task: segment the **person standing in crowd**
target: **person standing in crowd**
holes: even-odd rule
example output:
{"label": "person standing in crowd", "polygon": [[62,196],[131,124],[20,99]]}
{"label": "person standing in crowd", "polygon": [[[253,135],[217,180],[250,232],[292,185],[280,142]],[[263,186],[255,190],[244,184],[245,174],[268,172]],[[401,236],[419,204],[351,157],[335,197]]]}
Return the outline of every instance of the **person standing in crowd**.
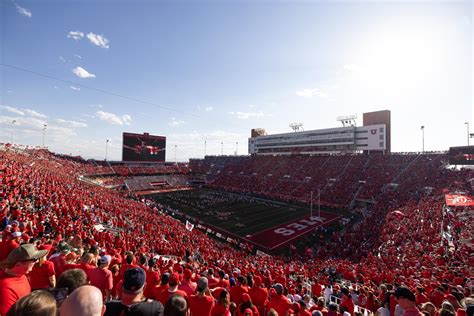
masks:
{"label": "person standing in crowd", "polygon": [[52,262],[47,260],[46,255],[38,259],[40,260],[34,265],[32,271],[28,275],[30,285],[33,290],[37,289],[54,288],[56,284],[56,280],[54,266]]}
{"label": "person standing in crowd", "polygon": [[196,282],[192,282],[192,276],[193,272],[189,269],[187,267],[184,271],[183,275],[183,279],[178,287],[178,289],[183,291],[187,293],[188,297],[194,294],[195,294],[196,288],[197,286]]}
{"label": "person standing in crowd", "polygon": [[248,293],[247,278],[241,275],[237,278],[239,285],[233,286],[231,287],[230,291],[230,295],[231,301],[235,303],[238,307],[242,301],[242,296],[244,293]]}
{"label": "person standing in crowd", "polygon": [[222,289],[219,294],[218,298],[211,312],[211,316],[229,316],[230,314],[229,308],[230,306],[230,299],[228,291],[226,289]]}
{"label": "person standing in crowd", "polygon": [[249,291],[248,293],[250,296],[253,303],[257,308],[260,314],[264,315],[265,306],[268,304],[268,290],[262,284],[261,277],[259,276],[255,276],[254,279],[254,283],[252,287]]}
{"label": "person standing in crowd", "polygon": [[214,300],[212,296],[209,291],[208,283],[208,279],[205,277],[200,277],[197,283],[197,294],[192,296],[188,298],[190,311],[192,316],[211,316],[211,311],[214,305]]}
{"label": "person standing in crowd", "polygon": [[113,287],[113,281],[112,272],[108,269],[111,259],[110,255],[105,255],[100,257],[98,261],[99,266],[88,273],[88,278],[91,285],[95,286],[100,289],[103,295],[105,301],[110,300],[111,296],[111,291]]}
{"label": "person standing in crowd", "polygon": [[105,306],[102,299],[102,294],[99,289],[93,286],[85,285],[78,288],[72,292],[70,296],[67,297],[62,304],[60,310],[60,316],[100,316],[104,315],[105,310]]}
{"label": "person standing in crowd", "polygon": [[179,283],[179,275],[176,273],[174,273],[170,276],[169,281],[169,288],[162,290],[158,295],[157,300],[161,302],[164,305],[169,298],[173,295],[181,295],[186,299],[188,298],[187,293],[178,289]]}
{"label": "person standing in crowd", "polygon": [[341,290],[342,295],[341,302],[339,306],[340,311],[341,313],[348,312],[351,316],[355,315],[354,314],[355,305],[349,290],[345,287],[344,286]]}
{"label": "person standing in crowd", "polygon": [[398,287],[395,292],[394,294],[400,307],[404,310],[402,316],[421,316],[422,314],[418,309],[416,305],[416,298],[414,293],[409,289],[405,287]]}
{"label": "person standing in crowd", "polygon": [[26,275],[32,270],[35,263],[38,259],[46,255],[47,251],[45,250],[37,250],[33,244],[25,244],[11,251],[7,258],[0,263],[0,267],[5,268],[3,271],[0,271],[0,315],[6,315],[11,306],[15,304],[19,299],[31,292],[31,287],[27,278]]}
{"label": "person standing in crowd", "polygon": [[151,257],[148,261],[148,270],[146,270],[146,280],[147,280],[144,292],[144,296],[148,298],[152,298],[154,294],[153,293],[154,288],[157,286],[160,280],[160,276],[159,272],[156,268],[156,259],[152,258]]}
{"label": "person standing in crowd", "polygon": [[277,313],[278,315],[287,316],[290,308],[290,304],[287,297],[284,294],[284,289],[282,284],[278,283],[273,286],[273,288],[276,294],[270,299],[270,300],[267,307],[267,310],[274,309]]}
{"label": "person standing in crowd", "polygon": [[139,315],[148,316],[159,316],[163,315],[164,306],[160,302],[151,299],[145,298],[143,294],[146,281],[146,275],[144,270],[140,268],[132,268],[125,271],[122,287],[122,297],[120,301],[109,301],[106,305],[105,316]]}

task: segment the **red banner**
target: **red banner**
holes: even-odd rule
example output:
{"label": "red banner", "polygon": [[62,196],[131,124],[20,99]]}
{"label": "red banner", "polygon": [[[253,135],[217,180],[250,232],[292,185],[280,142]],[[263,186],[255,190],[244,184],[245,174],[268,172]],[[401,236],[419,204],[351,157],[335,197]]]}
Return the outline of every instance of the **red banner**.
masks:
{"label": "red banner", "polygon": [[463,195],[445,195],[446,200],[446,204],[449,206],[474,206],[474,200],[472,197]]}

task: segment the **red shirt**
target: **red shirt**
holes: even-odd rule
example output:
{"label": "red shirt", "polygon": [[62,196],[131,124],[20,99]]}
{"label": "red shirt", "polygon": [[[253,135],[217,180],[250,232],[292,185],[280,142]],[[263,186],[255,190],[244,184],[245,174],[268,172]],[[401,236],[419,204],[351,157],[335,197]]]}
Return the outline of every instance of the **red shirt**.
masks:
{"label": "red shirt", "polygon": [[146,271],[146,285],[144,291],[144,296],[148,298],[152,298],[154,295],[153,291],[155,287],[159,284],[160,280],[159,272],[158,271],[154,271],[150,269]]}
{"label": "red shirt", "polygon": [[347,298],[341,302],[340,307],[341,311],[343,307],[345,310],[346,311],[352,315],[354,315],[354,311],[355,305],[352,299],[351,298]]}
{"label": "red shirt", "polygon": [[0,271],[0,315],[5,315],[11,307],[13,305],[21,298],[27,295],[31,292],[31,288],[27,278],[25,275],[21,276],[14,276],[7,274],[3,271]]}
{"label": "red shirt", "polygon": [[41,266],[37,262],[34,266],[32,270],[28,275],[30,285],[32,289],[42,289],[51,287],[49,278],[55,275],[55,271],[54,266],[52,262],[45,260]]}
{"label": "red shirt", "polygon": [[242,296],[244,293],[248,293],[248,289],[247,286],[232,286],[230,290],[230,298],[231,302],[234,302],[237,306],[241,304],[242,302]]}
{"label": "red shirt", "polygon": [[183,291],[187,293],[188,296],[190,296],[196,293],[196,289],[197,285],[195,282],[186,281],[184,279],[178,287],[178,289]]}
{"label": "red shirt", "polygon": [[224,305],[220,304],[215,304],[211,311],[211,316],[230,316],[230,312],[228,306],[227,309]]}
{"label": "red shirt", "polygon": [[186,292],[179,290],[173,291],[175,292],[170,292],[168,287],[168,289],[162,290],[158,295],[156,298],[156,300],[160,301],[164,306],[170,297],[174,295],[178,295],[183,296],[187,301],[188,297],[186,293]]}
{"label": "red shirt", "polygon": [[315,297],[320,297],[322,294],[322,285],[318,283],[319,284],[314,283],[316,284],[313,284],[311,289],[312,293],[312,296]]}
{"label": "red shirt", "polygon": [[17,248],[20,246],[18,242],[14,239],[8,239],[10,240],[6,240],[1,243],[0,244],[0,261],[1,261],[7,258],[9,254],[12,250]]}
{"label": "red shirt", "polygon": [[168,289],[169,287],[169,285],[167,284],[165,285],[159,285],[154,288],[153,292],[153,296],[152,298],[156,300],[159,295],[164,289]]}
{"label": "red shirt", "polygon": [[97,267],[89,272],[88,274],[88,278],[90,282],[90,285],[92,285],[100,289],[104,298],[105,298],[106,294],[106,290],[107,290],[111,291],[113,287],[113,278],[112,273],[109,269]]}
{"label": "red shirt", "polygon": [[286,296],[282,295],[275,295],[270,301],[267,307],[267,311],[268,311],[273,308],[278,314],[279,315],[287,315],[288,310],[289,312],[290,304]]}
{"label": "red shirt", "polygon": [[210,296],[205,296],[193,295],[187,300],[189,301],[189,305],[190,311],[192,316],[209,316],[211,315],[211,311],[214,305],[214,299]]}
{"label": "red shirt", "polygon": [[260,314],[264,316],[264,309],[268,302],[268,291],[266,288],[256,287],[252,287],[249,291],[248,293],[251,298],[252,302],[257,308]]}

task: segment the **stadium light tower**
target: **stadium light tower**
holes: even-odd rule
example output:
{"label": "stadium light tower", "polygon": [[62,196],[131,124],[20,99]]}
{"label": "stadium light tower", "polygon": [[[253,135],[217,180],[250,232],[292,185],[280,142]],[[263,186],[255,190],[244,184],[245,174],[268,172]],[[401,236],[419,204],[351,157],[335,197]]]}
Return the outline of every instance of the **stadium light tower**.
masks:
{"label": "stadium light tower", "polygon": [[174,155],[175,153],[174,157],[175,155],[174,159],[175,157],[174,161],[175,159],[175,164],[177,164],[177,146],[175,143],[174,148],[175,150]]}
{"label": "stadium light tower", "polygon": [[304,131],[303,126],[303,125],[300,121],[300,123],[293,122],[295,123],[290,123],[289,126],[294,132]]}
{"label": "stadium light tower", "polygon": [[16,120],[12,120],[12,121],[11,125],[12,123],[11,138],[11,142],[9,143],[13,144],[13,137],[14,129],[14,125],[16,122]]}
{"label": "stadium light tower", "polygon": [[235,154],[237,157],[238,153],[238,140],[236,143],[236,150]]}
{"label": "stadium light tower", "polygon": [[205,140],[204,143],[204,158],[206,156],[207,152],[207,140]]}
{"label": "stadium light tower", "polygon": [[43,134],[42,137],[43,135],[42,140],[42,145],[44,148],[45,144],[45,134],[47,126],[47,124],[45,124],[43,125],[42,134]]}
{"label": "stadium light tower", "polygon": [[353,127],[357,126],[356,119],[357,119],[357,115],[355,114],[353,115],[339,116],[337,117],[337,121],[340,121],[344,127],[348,126],[352,126]]}
{"label": "stadium light tower", "polygon": [[221,142],[221,156],[223,156],[223,142]]}
{"label": "stadium light tower", "polygon": [[425,126],[423,126],[425,125],[421,126],[422,136],[422,151],[424,154],[424,134]]}
{"label": "stadium light tower", "polygon": [[108,147],[109,139],[106,139],[106,148],[105,159],[107,162],[108,156]]}
{"label": "stadium light tower", "polygon": [[469,121],[465,122],[465,123],[467,126],[467,144],[469,147],[470,143],[470,136],[469,125]]}

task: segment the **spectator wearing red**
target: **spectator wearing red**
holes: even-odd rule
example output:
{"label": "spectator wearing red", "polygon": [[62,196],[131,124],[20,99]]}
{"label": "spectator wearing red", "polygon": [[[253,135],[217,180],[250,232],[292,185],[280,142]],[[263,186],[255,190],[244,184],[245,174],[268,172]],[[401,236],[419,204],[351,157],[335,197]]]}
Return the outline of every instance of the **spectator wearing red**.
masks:
{"label": "spectator wearing red", "polygon": [[313,295],[313,299],[316,301],[322,294],[323,287],[322,286],[319,282],[320,281],[316,278],[313,283],[311,287],[312,295]]}
{"label": "spectator wearing red", "polygon": [[351,316],[355,315],[354,314],[355,305],[349,290],[347,288],[343,287],[341,290],[342,294],[341,302],[339,306],[340,310],[341,313],[346,312],[350,313]]}
{"label": "spectator wearing red", "polygon": [[209,290],[208,281],[207,277],[200,277],[197,282],[196,295],[191,295],[188,300],[190,312],[192,316],[210,316],[212,309],[214,305],[214,300]]}
{"label": "spectator wearing red", "polygon": [[86,253],[82,256],[81,261],[80,265],[79,263],[79,268],[83,270],[88,276],[89,278],[89,273],[96,268],[95,263],[95,258],[94,254],[90,253]]}
{"label": "spectator wearing red", "polygon": [[148,261],[148,268],[146,271],[146,280],[147,280],[144,291],[144,296],[148,298],[152,298],[154,296],[153,291],[155,287],[159,284],[160,280],[160,276],[159,272],[156,268],[156,259],[152,258],[151,257]]}
{"label": "spectator wearing red", "polygon": [[169,288],[162,290],[158,295],[156,299],[162,303],[164,306],[169,298],[170,297],[174,295],[178,295],[182,296],[187,300],[188,298],[187,293],[178,289],[179,283],[179,277],[178,273],[174,273],[170,276],[169,281]]}
{"label": "spectator wearing red", "polygon": [[230,316],[230,312],[229,308],[230,304],[230,297],[228,292],[226,289],[222,289],[220,292],[215,305],[214,305],[212,310],[211,312],[211,316]]}
{"label": "spectator wearing red", "polygon": [[253,285],[250,289],[248,293],[253,303],[257,308],[260,314],[264,316],[265,307],[268,303],[268,292],[267,288],[263,287],[262,283],[261,278],[260,276],[255,276],[253,280],[254,280],[254,284]]}
{"label": "spectator wearing red", "polygon": [[1,261],[7,258],[9,254],[12,250],[17,248],[20,246],[21,232],[17,231],[12,232],[4,231],[3,234],[3,239],[1,243],[0,244],[0,261]]}
{"label": "spectator wearing red", "polygon": [[169,282],[170,274],[167,272],[166,272],[162,274],[160,284],[154,288],[153,293],[153,298],[156,300],[159,295],[163,290],[167,290],[169,287]]}
{"label": "spectator wearing red", "polygon": [[228,279],[226,279],[226,275],[224,271],[222,270],[220,270],[218,271],[219,281],[216,287],[219,287],[224,288],[228,290],[230,290],[230,283]]}
{"label": "spectator wearing red", "polygon": [[34,265],[32,271],[28,275],[30,285],[33,290],[38,289],[54,288],[56,284],[56,279],[55,275],[54,264],[50,261],[46,260],[46,255],[38,259],[40,260]]}
{"label": "spectator wearing red", "polygon": [[402,315],[403,316],[421,316],[423,315],[418,309],[416,306],[416,298],[414,293],[409,289],[405,287],[398,287],[395,292],[394,294],[400,306],[404,311]]}
{"label": "spectator wearing red", "polygon": [[33,244],[25,244],[10,252],[7,258],[0,263],[0,267],[5,267],[4,271],[0,271],[0,315],[6,315],[11,306],[15,304],[21,297],[27,295],[32,291],[26,275],[32,270],[35,263],[38,259],[46,255],[47,251],[45,250],[37,250]]}
{"label": "spectator wearing red", "polygon": [[237,278],[239,285],[233,286],[231,287],[230,292],[230,296],[231,302],[234,302],[238,307],[242,302],[242,296],[244,293],[248,293],[247,279],[243,276],[241,275]]}
{"label": "spectator wearing red", "polygon": [[194,295],[196,292],[197,283],[196,282],[192,282],[192,271],[189,269],[185,269],[183,275],[183,279],[178,287],[178,289],[183,291],[187,293],[188,296]]}
{"label": "spectator wearing red", "polygon": [[251,312],[250,315],[259,316],[259,312],[256,306],[253,304],[251,299],[247,292],[242,295],[242,302],[239,306],[237,310],[237,315],[240,316],[244,316],[248,315],[249,311]]}
{"label": "spectator wearing red", "polygon": [[278,283],[273,286],[274,291],[275,289],[275,294],[270,300],[267,307],[267,310],[273,309],[278,313],[276,314],[281,315],[285,316],[288,315],[289,310],[290,308],[290,304],[287,297],[282,293],[284,293],[284,289],[282,284]]}
{"label": "spectator wearing red", "polygon": [[56,253],[52,255],[49,259],[54,265],[55,272],[56,274],[56,278],[58,278],[64,270],[66,264],[66,260],[65,258],[68,253],[70,253],[70,246],[65,242],[63,241],[58,244],[57,251]]}
{"label": "spectator wearing red", "polygon": [[98,262],[99,266],[92,270],[88,273],[88,277],[90,284],[96,287],[101,290],[104,300],[106,301],[110,300],[111,296],[111,292],[113,288],[113,279],[112,272],[108,268],[111,261],[111,256],[107,255],[104,255],[100,257]]}

